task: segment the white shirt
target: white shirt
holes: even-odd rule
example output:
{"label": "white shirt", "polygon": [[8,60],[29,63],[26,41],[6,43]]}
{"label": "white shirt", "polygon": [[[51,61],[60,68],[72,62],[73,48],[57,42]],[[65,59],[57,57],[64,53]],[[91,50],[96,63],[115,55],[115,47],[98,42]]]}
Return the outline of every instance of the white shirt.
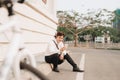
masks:
{"label": "white shirt", "polygon": [[[64,45],[63,42],[57,43],[56,39],[54,39],[50,41],[49,44],[48,43],[47,50],[46,51],[47,53],[46,55],[51,55],[51,54],[57,53],[60,54],[60,49],[64,47]],[[58,45],[58,48],[56,47],[56,44]],[[56,42],[54,43],[54,41]],[[55,40],[53,41],[53,40]],[[56,43],[56,44],[55,43]],[[58,48],[59,48],[59,49]],[[65,51],[64,51],[65,52]],[[66,54],[66,53],[65,54]]]}

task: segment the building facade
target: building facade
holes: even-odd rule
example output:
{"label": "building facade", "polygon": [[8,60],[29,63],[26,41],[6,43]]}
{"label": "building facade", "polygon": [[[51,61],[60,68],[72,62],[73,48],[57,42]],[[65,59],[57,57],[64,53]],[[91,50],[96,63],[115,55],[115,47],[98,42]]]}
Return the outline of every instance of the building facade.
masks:
{"label": "building facade", "polygon": [[[17,26],[21,27],[22,31],[22,38],[25,44],[25,47],[29,50],[34,54],[38,54],[45,51],[47,46],[48,40],[53,37],[56,32],[57,26],[56,9],[56,0],[27,0],[29,1],[23,4],[15,3],[14,5],[14,9],[15,13],[18,17],[18,21]],[[12,38],[13,33],[9,30],[4,33],[0,33],[0,59],[1,61],[4,57],[6,55],[9,43]],[[5,8],[0,8],[0,25],[1,25],[8,22],[6,21],[10,20],[9,19],[7,11]]]}
{"label": "building facade", "polygon": [[113,27],[119,29],[120,31],[120,9],[116,9],[115,12],[115,16],[113,24]]}

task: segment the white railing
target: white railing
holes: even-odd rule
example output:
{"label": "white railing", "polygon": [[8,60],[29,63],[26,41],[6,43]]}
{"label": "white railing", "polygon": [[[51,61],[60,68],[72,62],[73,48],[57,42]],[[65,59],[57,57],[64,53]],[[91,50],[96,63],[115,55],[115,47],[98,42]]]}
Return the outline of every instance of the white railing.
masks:
{"label": "white railing", "polygon": [[[18,17],[15,15],[13,16],[12,16],[9,22],[5,24],[0,25],[0,32],[3,32],[7,30],[8,29],[12,29],[13,33],[14,34],[12,39],[9,45],[9,49],[7,55],[5,57],[4,61],[0,70],[0,80],[9,80],[7,78],[12,66],[13,66],[13,64],[15,60],[16,55],[19,55],[16,53],[19,53],[19,51],[21,47],[20,47],[22,42],[21,41],[22,32],[20,28],[21,27],[18,27],[16,23],[18,23],[16,21],[18,20],[16,18]],[[32,64],[31,65],[35,66],[36,65],[34,57],[30,57],[31,60],[30,60]],[[26,54],[29,55],[31,56],[31,54]]]}
{"label": "white railing", "polygon": [[6,79],[11,67],[15,56],[18,51],[20,40],[21,36],[20,29],[19,31],[16,29],[15,29],[15,24],[14,19],[11,21],[7,23],[9,24],[5,24],[1,26],[0,27],[0,32],[3,32],[8,29],[13,28],[16,30],[15,31],[15,33],[13,38],[12,41],[11,40],[9,47],[10,45],[9,51],[8,49],[8,54],[6,55],[5,60],[2,67],[0,71],[0,79],[2,80],[6,80]]}

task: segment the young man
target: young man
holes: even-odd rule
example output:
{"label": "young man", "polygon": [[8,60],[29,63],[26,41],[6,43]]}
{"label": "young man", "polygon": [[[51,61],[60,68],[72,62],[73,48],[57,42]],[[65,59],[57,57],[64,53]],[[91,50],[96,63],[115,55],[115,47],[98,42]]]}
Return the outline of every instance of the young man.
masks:
{"label": "young man", "polygon": [[60,64],[64,62],[64,60],[68,60],[66,61],[71,64],[73,68],[73,71],[76,72],[83,72],[83,70],[80,70],[77,65],[73,60],[67,52],[66,54],[66,48],[63,43],[64,34],[60,32],[57,32],[56,36],[55,34],[55,39],[50,42],[48,46],[47,51],[49,53],[46,57],[45,55],[45,61],[48,63],[52,63],[53,65],[53,69],[52,70],[56,72],[59,72],[58,68],[58,64]]}

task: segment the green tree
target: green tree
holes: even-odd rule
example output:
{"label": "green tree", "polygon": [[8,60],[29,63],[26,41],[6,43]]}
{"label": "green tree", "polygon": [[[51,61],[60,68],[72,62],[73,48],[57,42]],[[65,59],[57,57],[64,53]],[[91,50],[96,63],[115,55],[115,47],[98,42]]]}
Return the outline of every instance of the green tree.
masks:
{"label": "green tree", "polygon": [[74,35],[74,39],[75,43],[74,46],[77,47],[78,37],[78,31],[79,27],[78,29],[80,22],[80,17],[78,13],[79,12],[73,11],[58,11],[57,14],[57,16],[59,20],[58,19],[59,26],[57,27],[65,27],[65,29],[66,29],[71,33]]}
{"label": "green tree", "polygon": [[106,9],[100,9],[96,10],[92,10],[91,12],[89,9],[87,13],[83,15],[84,21],[86,20],[89,27],[90,26],[97,27],[102,26],[111,27],[112,26],[112,22],[114,18],[114,12],[113,11],[109,11]]}
{"label": "green tree", "polygon": [[[89,11],[85,14],[79,14],[78,12],[74,11],[59,11],[57,12],[58,22],[59,23],[58,27],[58,31],[59,31],[59,27],[66,27],[64,28],[66,32],[65,32],[68,36],[67,32],[68,34],[68,32],[72,34],[69,35],[73,35],[75,43],[74,42],[74,46],[77,46],[78,39],[78,35],[81,34],[88,34],[92,35],[92,36],[94,40],[94,37],[102,35],[102,33],[100,33],[101,29],[100,31],[99,29],[100,26],[102,30],[103,25],[104,26],[107,27],[111,27],[112,25],[113,16],[113,12],[109,11],[105,9],[100,9],[96,11]],[[94,27],[97,27],[99,28],[97,28],[96,29],[94,33],[94,31]]]}
{"label": "green tree", "polygon": [[115,42],[113,43],[120,42],[120,30],[119,30],[115,28],[109,27],[105,27],[101,26],[99,27],[95,27],[88,30],[83,31],[85,32],[80,32],[82,33],[78,35],[81,36],[82,36],[90,34],[92,37],[93,42],[94,40],[94,38],[98,36],[103,36],[104,34],[105,33],[110,32],[107,34],[111,37],[111,41]]}

